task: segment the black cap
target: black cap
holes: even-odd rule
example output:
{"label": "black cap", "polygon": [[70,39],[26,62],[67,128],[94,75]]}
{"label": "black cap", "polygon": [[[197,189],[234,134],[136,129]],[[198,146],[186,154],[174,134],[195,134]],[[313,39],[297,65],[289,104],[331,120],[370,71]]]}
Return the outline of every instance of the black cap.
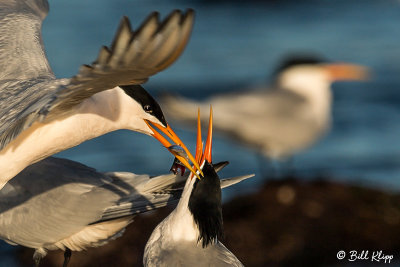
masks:
{"label": "black cap", "polygon": [[323,58],[316,55],[308,54],[304,54],[298,53],[298,54],[285,57],[278,66],[273,73],[273,76],[276,77],[283,71],[295,66],[302,65],[310,65],[319,64],[325,62],[329,62]]}
{"label": "black cap", "polygon": [[125,86],[120,86],[125,92],[125,93],[137,102],[141,104],[144,111],[155,117],[166,127],[167,123],[164,116],[162,111],[161,108],[157,102],[142,86],[138,85],[129,85]]}

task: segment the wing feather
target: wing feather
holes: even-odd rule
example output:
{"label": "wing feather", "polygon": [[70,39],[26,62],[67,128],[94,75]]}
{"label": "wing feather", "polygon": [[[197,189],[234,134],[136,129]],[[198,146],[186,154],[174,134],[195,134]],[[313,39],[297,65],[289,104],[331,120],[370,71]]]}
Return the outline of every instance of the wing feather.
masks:
{"label": "wing feather", "polygon": [[[90,65],[91,68],[86,68],[71,79],[69,84],[62,88],[56,93],[56,97],[49,107],[49,112],[58,115],[62,114],[92,95],[101,91],[109,89],[119,85],[125,85],[142,84],[151,76],[169,66],[166,62],[171,63],[181,54],[189,36],[183,36],[191,33],[186,28],[186,20],[193,21],[193,15],[187,15],[193,13],[190,9],[185,16],[179,11],[174,11],[167,19],[160,23],[157,19],[158,14],[152,14],[146,22],[141,28],[139,34],[135,35],[130,28],[129,20],[125,17],[121,21],[119,29],[110,49],[103,47],[100,53],[97,61]],[[136,47],[136,52],[131,61],[127,60],[128,56],[132,56],[131,46]],[[158,52],[157,48],[172,47],[176,49],[162,49]],[[185,25],[185,31],[180,30]],[[176,23],[181,19],[183,23]],[[173,42],[172,46],[169,42]],[[170,60],[172,56],[174,60]]]}
{"label": "wing feather", "polygon": [[[98,223],[117,220],[121,218],[131,216],[171,204],[179,200],[187,176],[163,175],[151,178],[147,175],[139,175],[125,172],[101,173],[80,163],[64,159],[49,157],[26,168],[8,183],[4,187],[0,192],[0,238],[13,243],[35,248],[46,246],[67,247],[77,250],[105,241],[131,222],[130,218],[120,221],[120,227],[114,228],[116,232],[102,232],[107,235],[97,235],[96,227],[102,227]],[[228,179],[225,186],[229,186],[243,179],[241,177]],[[220,185],[224,185],[223,179]]]}
{"label": "wing feather", "polygon": [[0,5],[0,98],[2,98],[4,88],[1,84],[7,80],[24,80],[41,76],[45,76],[49,78],[55,78],[48,63],[43,47],[43,42],[41,36],[41,25],[48,12],[48,4],[46,0],[17,1],[5,0],[1,0]]}
{"label": "wing feather", "polygon": [[[111,47],[101,47],[97,58],[91,65],[82,65],[76,75],[69,79],[55,79],[45,58],[40,34],[41,21],[47,13],[43,8],[41,13],[35,12],[30,9],[29,13],[24,10],[23,14],[28,13],[28,17],[33,16],[36,23],[34,28],[36,36],[40,41],[33,50],[28,62],[17,61],[13,63],[16,67],[13,82],[1,80],[3,71],[0,75],[0,150],[36,121],[51,120],[66,115],[72,111],[74,107],[86,99],[99,92],[113,88],[120,85],[128,85],[141,84],[147,81],[149,77],[166,68],[174,62],[181,54],[189,38],[193,23],[193,11],[189,10],[185,13],[175,10],[164,21],[159,21],[159,16],[157,12],[152,13],[136,31],[132,30],[128,17],[123,17]],[[0,52],[8,52],[1,48],[5,39],[7,40],[12,34],[8,24],[4,23],[4,17],[18,9],[9,8],[5,10],[0,10]],[[31,70],[29,75],[16,75],[20,73],[19,68],[31,65],[31,61],[40,63],[40,70]],[[24,33],[26,22],[19,22],[18,27],[20,32]],[[36,0],[39,7],[44,6],[45,0]],[[0,53],[0,67],[3,61],[2,54]],[[21,47],[23,51],[30,49]]]}

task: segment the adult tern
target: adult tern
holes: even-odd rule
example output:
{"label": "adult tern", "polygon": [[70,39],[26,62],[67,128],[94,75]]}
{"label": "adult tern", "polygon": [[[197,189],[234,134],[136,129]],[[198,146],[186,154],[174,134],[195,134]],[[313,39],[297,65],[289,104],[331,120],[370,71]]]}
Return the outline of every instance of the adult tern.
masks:
{"label": "adult tern", "polygon": [[[11,244],[17,244],[35,249],[34,256],[35,264],[39,265],[40,260],[46,255],[48,250],[65,249],[65,266],[68,262],[71,251],[80,251],[90,247],[97,247],[105,244],[109,241],[121,236],[126,226],[131,223],[135,215],[174,203],[180,198],[183,187],[188,176],[169,174],[152,177],[125,172],[117,172],[101,173],[91,168],[76,162],[65,159],[50,157],[29,166],[8,182],[0,192],[0,238]],[[221,180],[221,187],[229,186],[249,177],[244,176]],[[219,164],[218,170],[223,168],[226,164]]]}
{"label": "adult tern", "polygon": [[[220,180],[212,163],[211,151],[212,145],[212,110],[210,116],[210,121],[207,139],[203,155],[200,128],[198,127],[196,157],[203,170],[204,176],[200,179],[191,179],[195,176],[191,174],[185,185],[181,198],[177,206],[154,230],[146,245],[143,261],[145,267],[159,266],[244,266],[233,253],[228,250],[219,240],[223,235],[223,228],[221,198]],[[198,116],[198,125],[200,124],[200,116]]]}
{"label": "adult tern", "polygon": [[[28,165],[58,152],[79,144],[84,141],[118,129],[127,129],[154,136],[166,146],[170,143],[153,129],[157,128],[171,138],[174,143],[184,148],[191,161],[193,158],[188,150],[168,125],[159,106],[154,100],[140,85],[153,75],[171,65],[179,56],[187,44],[193,24],[193,11],[189,10],[185,13],[176,10],[161,22],[158,18],[158,13],[151,14],[137,30],[132,30],[128,18],[123,18],[110,48],[103,47],[94,63],[90,65],[83,65],[74,77],[67,79],[56,79],[49,66],[44,50],[41,34],[41,25],[48,12],[49,7],[47,0],[2,0],[0,4],[0,182],[0,188]],[[187,168],[191,167],[186,159],[180,158]]]}
{"label": "adult tern", "polygon": [[318,59],[305,57],[295,57],[287,60],[279,67],[273,84],[270,89],[265,88],[239,93],[224,94],[211,97],[202,103],[198,103],[184,98],[166,97],[162,104],[167,115],[174,119],[194,124],[196,119],[195,115],[195,107],[205,108],[209,103],[213,106],[215,113],[214,123],[215,129],[240,142],[255,149],[267,158],[279,160],[285,159],[312,145],[329,129],[331,121],[331,110],[332,102],[331,83],[344,80],[365,80],[368,76],[366,67],[345,63],[325,63]]}

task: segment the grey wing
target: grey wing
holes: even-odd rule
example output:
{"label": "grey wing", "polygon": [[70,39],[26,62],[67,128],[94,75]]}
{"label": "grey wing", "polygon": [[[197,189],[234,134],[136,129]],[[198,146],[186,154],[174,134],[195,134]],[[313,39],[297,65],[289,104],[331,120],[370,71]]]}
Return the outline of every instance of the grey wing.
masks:
{"label": "grey wing", "polygon": [[113,88],[119,85],[136,85],[144,83],[151,76],[170,66],[180,55],[183,51],[189,39],[193,23],[194,11],[188,10],[184,15],[180,10],[175,10],[163,21],[159,21],[158,17],[158,13],[155,12],[149,16],[138,30],[132,31],[128,18],[124,17],[121,22],[115,38],[110,48],[104,47],[100,50],[98,57],[94,63],[90,65],[83,65],[77,75],[70,80],[69,84],[59,89],[56,93],[56,98],[49,105],[48,110],[52,113],[62,113],[69,110],[73,106],[81,102],[88,97],[101,91]]}
{"label": "grey wing", "polygon": [[138,30],[132,31],[129,21],[125,16],[122,20],[118,31],[110,48],[104,47],[100,50],[98,57],[92,65],[83,65],[78,74],[70,79],[51,80],[46,77],[41,77],[20,81],[3,81],[0,88],[0,101],[1,105],[0,118],[0,149],[2,149],[22,131],[38,120],[57,118],[70,112],[73,107],[89,97],[99,92],[113,88],[119,85],[136,85],[144,83],[149,77],[166,68],[174,62],[182,53],[189,39],[193,23],[194,12],[190,9],[184,14],[176,9],[164,20],[159,22],[158,13],[151,14]]}
{"label": "grey wing", "polygon": [[[203,110],[207,110],[211,104],[214,111],[215,127],[219,129],[228,131],[231,127],[237,131],[238,121],[243,121],[260,118],[275,118],[283,116],[293,115],[299,106],[303,106],[307,103],[303,97],[289,91],[281,89],[272,89],[267,91],[261,90],[246,91],[241,93],[234,93],[217,95],[202,103],[193,101],[179,96],[165,96],[161,102],[163,108],[169,117],[188,123],[193,124],[197,122],[197,108],[199,107]],[[201,112],[201,119],[207,119],[207,112]]]}
{"label": "grey wing", "polygon": [[[249,143],[253,140],[264,140],[266,132],[278,129],[284,125],[282,122],[288,118],[295,122],[308,123],[303,117],[302,111],[308,110],[307,102],[304,98],[287,90],[279,89],[273,89],[266,91],[265,89],[236,93],[219,95],[211,98],[204,103],[198,103],[185,98],[175,97],[165,97],[162,103],[163,109],[170,118],[176,119],[193,125],[196,123],[198,106],[202,110],[208,110],[211,103],[214,111],[213,123],[216,130],[226,133],[239,141],[250,138]],[[207,120],[208,112],[201,112],[201,120]]]}
{"label": "grey wing", "polygon": [[[299,109],[303,108],[307,104],[305,99],[303,97],[289,91],[280,89],[273,89],[266,91],[252,91],[239,94],[233,94],[225,96],[221,95],[210,100],[214,109],[220,109],[226,116],[230,116],[231,119],[237,119],[241,121],[251,121],[252,119],[257,120],[261,118],[270,123],[275,123],[273,120],[280,122],[282,117],[295,116],[299,113]],[[237,126],[231,124],[233,128]]]}
{"label": "grey wing", "polygon": [[18,133],[24,128],[24,123],[28,118],[21,118],[21,114],[30,106],[47,93],[34,85],[53,80],[54,76],[51,70],[44,52],[43,43],[41,36],[41,24],[48,12],[48,4],[46,0],[17,1],[8,0],[0,1],[0,113],[0,150]]}
{"label": "grey wing", "polygon": [[174,194],[176,195],[168,194],[144,194],[142,195],[138,195],[129,199],[129,201],[123,201],[116,204],[107,208],[102,214],[100,219],[91,223],[96,223],[113,220],[142,213],[164,207],[168,205],[175,204],[179,201],[180,194]]}
{"label": "grey wing", "polygon": [[301,96],[284,89],[274,89],[269,91],[259,91],[242,94],[234,97],[213,99],[212,103],[215,114],[214,119],[215,129],[226,133],[238,141],[259,149],[265,149],[266,148],[274,150],[274,147],[283,144],[289,148],[297,149],[297,143],[309,143],[316,129],[318,129],[318,123],[314,118],[309,107],[307,100]]}
{"label": "grey wing", "polygon": [[[146,175],[141,175],[141,176],[130,173],[118,172],[107,173],[108,176],[112,177],[114,181],[119,181],[119,183],[125,183],[124,180],[131,184],[134,179],[134,191],[121,198],[117,203],[106,208],[102,214],[101,218],[98,222],[106,221],[137,214],[156,209],[171,204],[175,203],[179,200],[187,176],[174,175],[172,174],[163,175],[151,178]],[[136,176],[135,180],[132,176]]]}
{"label": "grey wing", "polygon": [[[105,209],[100,220],[98,221],[104,221],[111,220],[122,217],[142,213],[172,204],[176,204],[179,200],[183,191],[188,174],[184,176],[169,174],[150,178],[149,176],[145,175],[140,176],[131,173],[117,172],[113,172],[106,175],[113,178],[115,184],[119,183],[117,181],[129,183],[133,185],[135,191],[126,195],[126,197],[122,197],[116,204]],[[230,178],[221,179],[221,188],[226,188],[254,176],[254,174],[247,175]],[[224,162],[215,164],[218,166],[217,172],[221,170],[228,163]],[[133,179],[136,183],[132,184]],[[136,175],[135,179],[132,178]]]}
{"label": "grey wing", "polygon": [[[1,0],[0,4],[0,79],[1,83],[7,80],[27,80],[38,77],[44,77],[53,78],[54,76],[49,66],[43,47],[43,42],[41,36],[41,27],[42,21],[48,13],[49,7],[46,0],[15,1],[16,0]],[[0,88],[0,99],[6,92],[2,85]]]}
{"label": "grey wing", "polygon": [[100,218],[104,209],[116,202],[119,197],[116,191],[104,188],[112,182],[110,178],[97,172],[93,169],[72,161],[53,158],[49,158],[28,167],[13,179],[0,191],[0,238],[29,247],[40,247],[44,244],[51,244],[77,233],[90,223]]}

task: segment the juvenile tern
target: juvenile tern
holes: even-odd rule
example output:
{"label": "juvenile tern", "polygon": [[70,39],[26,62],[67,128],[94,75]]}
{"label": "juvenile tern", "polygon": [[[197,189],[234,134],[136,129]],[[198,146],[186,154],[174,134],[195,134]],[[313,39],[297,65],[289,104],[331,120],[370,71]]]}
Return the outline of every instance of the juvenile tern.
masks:
{"label": "juvenile tern", "polygon": [[331,110],[332,102],[331,83],[344,80],[365,80],[368,76],[366,68],[358,65],[343,63],[325,63],[315,58],[291,58],[282,64],[278,69],[275,80],[271,88],[265,88],[239,93],[224,94],[213,96],[201,103],[196,102],[188,99],[168,96],[161,103],[166,114],[171,118],[192,124],[196,122],[195,111],[196,107],[204,108],[211,104],[215,111],[214,125],[216,130],[225,134],[238,142],[253,148],[269,159],[281,160],[287,158],[312,145],[329,129],[331,121]]}
{"label": "juvenile tern", "polygon": [[203,155],[200,128],[198,126],[196,157],[203,170],[204,176],[200,179],[194,179],[192,173],[187,180],[177,207],[156,227],[146,245],[143,261],[145,267],[190,266],[244,266],[233,253],[228,250],[219,240],[223,235],[223,227],[221,197],[220,180],[212,163],[211,153],[212,143],[212,112],[211,114],[208,135]]}
{"label": "juvenile tern", "polygon": [[[156,12],[150,15],[137,30],[132,30],[128,18],[123,18],[110,48],[103,46],[95,62],[90,65],[83,65],[74,77],[66,79],[56,79],[46,58],[41,37],[41,25],[49,10],[48,2],[44,0],[2,0],[0,4],[0,182],[0,188],[27,166],[51,155],[79,144],[87,140],[118,129],[127,129],[154,136],[165,145],[169,145],[154,128],[158,129],[171,138],[176,145],[182,146],[192,161],[193,157],[168,125],[159,106],[154,100],[140,85],[151,76],[171,65],[183,51],[189,38],[193,23],[193,11],[189,9],[186,13],[176,10],[160,22]],[[190,169],[190,163],[185,159],[180,160]]]}
{"label": "juvenile tern", "polygon": [[[187,176],[169,174],[152,177],[126,172],[117,172],[101,173],[91,168],[79,163],[65,159],[50,157],[29,166],[8,182],[0,192],[0,238],[11,244],[35,248],[34,259],[37,266],[48,250],[61,249],[65,251],[65,265],[67,264],[71,251],[80,251],[90,247],[97,247],[105,244],[109,241],[121,236],[126,226],[131,223],[135,215],[177,202],[181,195]],[[221,187],[226,187],[239,182],[249,177],[244,176],[221,180]],[[219,164],[218,170],[226,165]]]}

